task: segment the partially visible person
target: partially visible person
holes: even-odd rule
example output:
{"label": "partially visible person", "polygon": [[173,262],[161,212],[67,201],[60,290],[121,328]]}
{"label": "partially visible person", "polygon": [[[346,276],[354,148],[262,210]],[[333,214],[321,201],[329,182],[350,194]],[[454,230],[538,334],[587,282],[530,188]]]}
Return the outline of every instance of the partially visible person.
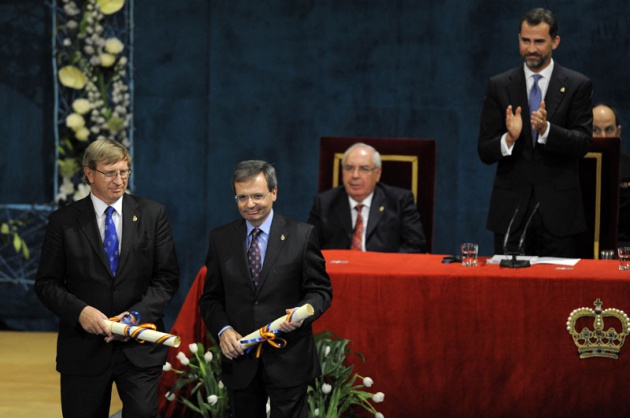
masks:
{"label": "partially visible person", "polygon": [[[332,300],[332,288],[314,227],[305,223],[296,222],[274,212],[273,205],[278,195],[277,179],[275,169],[265,161],[254,160],[240,162],[233,171],[232,185],[241,219],[220,227],[211,232],[206,262],[207,272],[204,291],[199,301],[201,315],[210,333],[219,339],[222,356],[222,380],[228,389],[231,412],[235,418],[266,418],[266,404],[269,397],[272,418],[304,418],[308,417],[307,398],[307,387],[321,372],[311,324],[327,310]],[[315,314],[302,322],[281,322],[279,337],[286,341],[286,345],[277,349],[263,341],[259,358],[255,350],[249,353],[244,352],[239,339],[307,303],[313,306]]]}
{"label": "partially visible person", "polygon": [[158,417],[157,386],[167,354],[168,347],[159,344],[143,343],[112,334],[104,320],[114,317],[133,323],[141,321],[155,324],[160,331],[164,331],[163,313],[179,286],[179,268],[171,233],[164,207],[158,203],[126,193],[132,163],[129,151],[117,141],[101,139],[90,144],[85,151],[83,162],[84,178],[91,186],[90,195],[53,213],[49,218],[34,289],[41,302],[60,318],[56,362],[60,375],[62,413],[65,418],[108,418],[114,381],[123,404],[122,417],[127,418]]}
{"label": "partially visible person", "polygon": [[[622,153],[620,156],[620,179],[619,202],[618,246],[624,246],[630,245],[630,155]],[[619,121],[617,113],[614,108],[605,104],[598,104],[593,109],[593,137],[616,137],[621,138],[622,127]]]}
{"label": "partially visible person", "polygon": [[320,242],[323,249],[350,249],[366,251],[385,252],[418,253],[426,252],[426,241],[419,213],[411,191],[389,185],[379,182],[382,172],[381,155],[372,147],[363,143],[356,143],[347,149],[342,158],[343,185],[321,193],[316,196],[307,222],[317,227]]}
{"label": "partially visible person", "polygon": [[[522,252],[528,255],[566,257],[578,257],[579,234],[587,229],[582,201],[578,167],[578,163],[588,151],[592,142],[592,83],[586,76],[561,66],[552,59],[552,52],[561,44],[557,20],[551,11],[538,8],[527,11],[519,21],[518,35],[519,49],[523,64],[489,79],[483,105],[478,142],[478,155],[484,164],[497,164],[486,227],[494,232],[494,254]],[[512,218],[513,222],[507,245],[503,246]],[[525,225],[532,214],[532,220],[525,235]],[[524,235],[525,239],[522,249],[518,243]]]}

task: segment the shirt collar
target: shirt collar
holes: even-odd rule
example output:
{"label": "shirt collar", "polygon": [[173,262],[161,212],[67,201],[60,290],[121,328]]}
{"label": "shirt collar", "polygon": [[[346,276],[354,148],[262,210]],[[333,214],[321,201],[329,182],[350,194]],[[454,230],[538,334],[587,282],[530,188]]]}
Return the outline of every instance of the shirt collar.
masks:
{"label": "shirt collar", "polygon": [[534,74],[538,74],[540,75],[548,82],[550,79],[554,67],[554,63],[553,59],[551,59],[550,64],[543,70],[537,73],[535,73],[531,70],[528,68],[526,64],[523,64],[524,66],[525,77],[528,81]]}
{"label": "shirt collar", "polygon": [[122,216],[122,201],[124,196],[120,198],[112,204],[108,205],[92,193],[90,193],[90,197],[92,201],[95,211],[98,216],[102,216],[108,206],[112,206],[119,215]]}
{"label": "shirt collar", "polygon": [[[272,208],[269,215],[267,218],[258,228],[263,232],[269,236],[270,234],[270,229],[274,214],[273,210]],[[248,221],[246,221],[247,230],[247,234],[248,238],[251,233],[251,232],[255,227]]]}
{"label": "shirt collar", "polygon": [[370,208],[374,193],[375,192],[371,192],[362,202],[359,202],[355,201],[352,197],[348,196],[349,201],[350,205],[351,208],[355,208],[357,204],[362,204],[365,208]]}

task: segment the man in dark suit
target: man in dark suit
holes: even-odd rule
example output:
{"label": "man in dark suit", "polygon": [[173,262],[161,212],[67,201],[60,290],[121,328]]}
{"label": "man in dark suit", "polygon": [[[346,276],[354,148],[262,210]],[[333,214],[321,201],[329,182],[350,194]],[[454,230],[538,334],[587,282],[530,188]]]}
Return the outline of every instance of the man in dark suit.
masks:
{"label": "man in dark suit", "polygon": [[372,147],[363,143],[356,143],[347,149],[342,158],[343,185],[321,193],[316,196],[307,222],[313,225],[317,228],[322,249],[351,249],[367,251],[417,253],[426,252],[426,241],[417,207],[411,191],[379,183],[382,171],[380,154]]}
{"label": "man in dark suit", "polygon": [[[275,169],[264,161],[253,160],[239,163],[234,170],[232,183],[239,211],[244,219],[227,224],[212,231],[206,263],[207,271],[204,292],[199,302],[200,312],[210,332],[219,338],[222,355],[222,379],[228,389],[232,414],[236,418],[266,418],[266,403],[269,396],[272,418],[307,418],[306,388],[321,372],[311,325],[331,305],[332,289],[314,227],[296,222],[275,213],[272,208],[278,193]],[[314,315],[301,323],[284,321],[279,328],[286,343],[281,349],[264,343],[258,358],[254,352],[245,353],[239,341],[247,334],[263,327],[280,317],[307,303],[314,307]]]}
{"label": "man in dark suit", "polygon": [[586,229],[578,172],[578,161],[588,152],[592,139],[592,83],[583,75],[554,63],[551,52],[559,46],[558,25],[555,17],[549,10],[533,9],[524,14],[519,23],[519,46],[524,65],[490,78],[483,106],[478,144],[478,153],[482,162],[489,164],[498,163],[489,209],[487,227],[495,233],[495,254],[504,253],[504,239],[512,218],[513,222],[507,252],[518,251],[518,241],[531,214],[535,212],[526,235],[524,250],[527,255],[576,257],[577,251],[577,235]]}
{"label": "man in dark suit", "polygon": [[[620,157],[620,172],[619,209],[618,246],[626,246],[630,245],[630,155],[621,152]],[[594,138],[616,137],[621,138],[622,127],[615,109],[605,104],[598,104],[593,109],[593,134]]]}
{"label": "man in dark suit", "polygon": [[123,403],[123,417],[158,417],[157,385],[167,354],[167,346],[148,343],[143,344],[112,334],[104,321],[110,317],[156,324],[158,330],[164,330],[163,313],[179,286],[179,269],[169,225],[163,205],[125,193],[131,169],[131,158],[127,149],[115,140],[102,139],[94,142],[86,149],[83,162],[85,179],[91,186],[91,195],[51,214],[43,245],[35,286],[36,295],[60,319],[58,340],[57,369],[61,374],[61,399],[64,418],[108,417],[113,381]]}

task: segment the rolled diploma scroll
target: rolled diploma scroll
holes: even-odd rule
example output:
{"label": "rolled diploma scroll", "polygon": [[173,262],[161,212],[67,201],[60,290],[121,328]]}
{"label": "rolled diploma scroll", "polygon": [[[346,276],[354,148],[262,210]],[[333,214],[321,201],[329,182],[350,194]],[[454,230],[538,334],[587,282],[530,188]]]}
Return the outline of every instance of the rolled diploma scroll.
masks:
{"label": "rolled diploma scroll", "polygon": [[166,345],[172,347],[179,347],[181,341],[181,337],[153,330],[149,328],[145,328],[140,326],[128,325],[121,322],[116,322],[108,320],[104,320],[113,334],[130,337],[136,339],[149,342]]}
{"label": "rolled diploma scroll", "polygon": [[299,322],[314,314],[314,310],[311,304],[305,304],[292,312],[292,313],[289,319],[287,315],[280,317],[266,326],[249,334],[240,340],[241,347],[245,349],[255,345],[266,340],[262,336],[261,331],[268,327],[268,330],[274,332],[279,330],[280,324],[288,319],[291,322]]}

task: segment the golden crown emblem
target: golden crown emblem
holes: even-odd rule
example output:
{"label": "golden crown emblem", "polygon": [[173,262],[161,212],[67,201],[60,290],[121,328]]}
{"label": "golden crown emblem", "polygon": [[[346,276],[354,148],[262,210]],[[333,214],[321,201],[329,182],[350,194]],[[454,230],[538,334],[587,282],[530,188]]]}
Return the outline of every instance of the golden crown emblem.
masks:
{"label": "golden crown emblem", "polygon": [[[578,348],[578,352],[581,359],[595,357],[601,357],[617,359],[621,348],[630,330],[630,319],[623,311],[613,308],[602,310],[602,301],[598,298],[594,303],[595,309],[583,307],[572,311],[567,321],[567,329],[573,338],[575,344]],[[586,318],[593,318],[593,323],[594,329],[590,329],[585,326],[581,331],[576,331],[576,326],[577,322]],[[612,319],[620,329],[620,332],[612,325],[608,330],[604,330],[604,318]]]}

